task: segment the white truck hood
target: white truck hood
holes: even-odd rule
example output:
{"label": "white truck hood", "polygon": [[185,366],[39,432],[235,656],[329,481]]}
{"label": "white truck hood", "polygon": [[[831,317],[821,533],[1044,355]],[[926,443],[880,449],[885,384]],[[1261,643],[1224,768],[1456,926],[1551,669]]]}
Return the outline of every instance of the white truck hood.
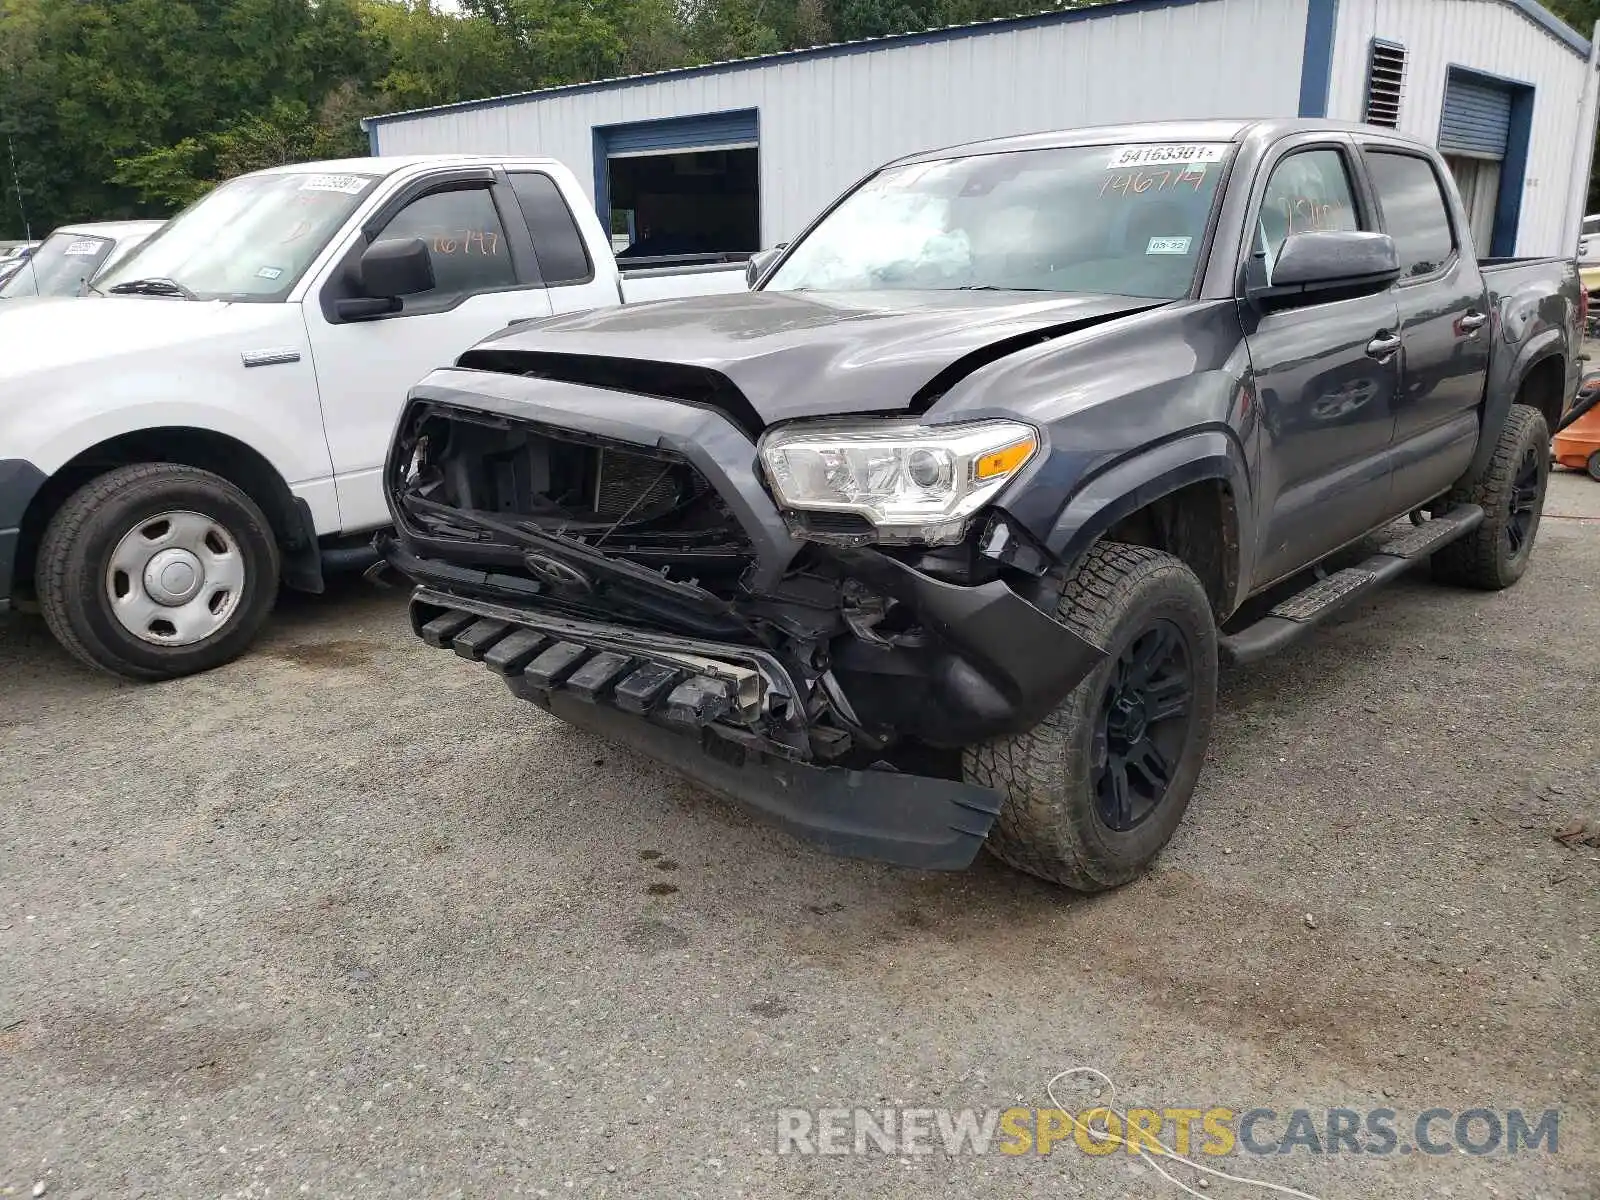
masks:
{"label": "white truck hood", "polygon": [[235,303],[143,297],[87,298],[20,304],[0,303],[0,380],[45,376],[54,384],[85,369],[103,374],[120,360],[137,360],[143,369],[158,363],[175,374],[203,357],[213,362],[226,355],[238,366],[241,354],[288,345],[299,350],[306,336],[297,305],[274,303]]}

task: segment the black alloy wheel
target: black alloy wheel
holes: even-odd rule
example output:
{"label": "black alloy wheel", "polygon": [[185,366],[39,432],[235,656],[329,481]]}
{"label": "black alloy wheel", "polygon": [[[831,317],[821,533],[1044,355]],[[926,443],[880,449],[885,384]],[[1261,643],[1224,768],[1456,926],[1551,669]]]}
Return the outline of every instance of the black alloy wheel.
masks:
{"label": "black alloy wheel", "polygon": [[1120,655],[1102,695],[1093,747],[1093,777],[1097,817],[1112,831],[1127,832],[1142,824],[1160,805],[1170,788],[1175,764],[1184,746],[1193,709],[1192,655],[1183,633],[1171,621],[1157,620],[1151,628],[1134,638]]}

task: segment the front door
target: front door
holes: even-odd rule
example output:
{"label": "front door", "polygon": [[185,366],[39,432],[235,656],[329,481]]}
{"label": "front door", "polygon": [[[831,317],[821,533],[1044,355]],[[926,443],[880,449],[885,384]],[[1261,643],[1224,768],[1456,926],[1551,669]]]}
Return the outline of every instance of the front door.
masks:
{"label": "front door", "polygon": [[[1390,509],[1389,448],[1401,370],[1397,304],[1388,291],[1374,295],[1304,304],[1263,313],[1242,301],[1248,348],[1263,427],[1258,505],[1257,588],[1295,572],[1361,535],[1384,519]],[[1271,264],[1291,232],[1373,229],[1376,223],[1355,190],[1347,144],[1294,146],[1277,159],[1256,204],[1254,270],[1270,279]]]}
{"label": "front door", "polygon": [[[502,177],[446,181],[405,198],[399,209],[380,216],[381,227],[367,230],[318,298],[314,293],[304,306],[317,369],[328,442],[338,493],[342,529],[349,532],[388,524],[380,473],[393,430],[410,387],[435,367],[446,366],[479,341],[517,319],[547,316],[552,312],[514,195]],[[419,238],[429,246],[436,281],[433,290],[404,297],[402,311],[374,320],[340,321],[331,301],[352,290],[350,271],[361,250],[375,240]]]}

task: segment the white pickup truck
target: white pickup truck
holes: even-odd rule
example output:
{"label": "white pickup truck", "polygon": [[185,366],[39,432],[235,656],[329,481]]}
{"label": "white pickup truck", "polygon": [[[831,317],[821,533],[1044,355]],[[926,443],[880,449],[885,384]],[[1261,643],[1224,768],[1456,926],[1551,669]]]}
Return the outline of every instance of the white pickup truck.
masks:
{"label": "white pickup truck", "polygon": [[343,160],[275,168],[230,180],[178,216],[133,255],[94,281],[94,297],[0,310],[0,610],[36,603],[56,637],[77,658],[135,680],[167,678],[212,668],[236,657],[252,642],[274,603],[279,584],[320,592],[324,569],[365,561],[373,531],[389,523],[379,479],[395,419],[412,383],[510,322],[636,301],[745,289],[745,264],[725,261],[619,271],[608,237],[570,171],[550,160],[434,156]]}

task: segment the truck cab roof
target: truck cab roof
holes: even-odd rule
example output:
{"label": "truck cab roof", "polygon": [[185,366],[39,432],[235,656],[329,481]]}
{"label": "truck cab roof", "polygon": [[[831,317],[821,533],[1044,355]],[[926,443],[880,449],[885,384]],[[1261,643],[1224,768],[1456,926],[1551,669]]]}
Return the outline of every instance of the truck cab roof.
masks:
{"label": "truck cab roof", "polygon": [[354,174],[384,178],[396,173],[430,166],[487,166],[498,165],[509,161],[557,165],[556,160],[535,156],[514,155],[431,154],[364,157],[289,164],[267,168],[250,173],[256,175],[292,174]]}
{"label": "truck cab roof", "polygon": [[1287,118],[1256,120],[1191,120],[1131,123],[1040,132],[964,143],[904,156],[890,166],[964,156],[1073,147],[1164,142],[1242,142],[1255,135],[1270,141],[1289,134],[1318,131],[1375,134],[1394,140],[1415,141],[1387,128],[1322,119]]}

